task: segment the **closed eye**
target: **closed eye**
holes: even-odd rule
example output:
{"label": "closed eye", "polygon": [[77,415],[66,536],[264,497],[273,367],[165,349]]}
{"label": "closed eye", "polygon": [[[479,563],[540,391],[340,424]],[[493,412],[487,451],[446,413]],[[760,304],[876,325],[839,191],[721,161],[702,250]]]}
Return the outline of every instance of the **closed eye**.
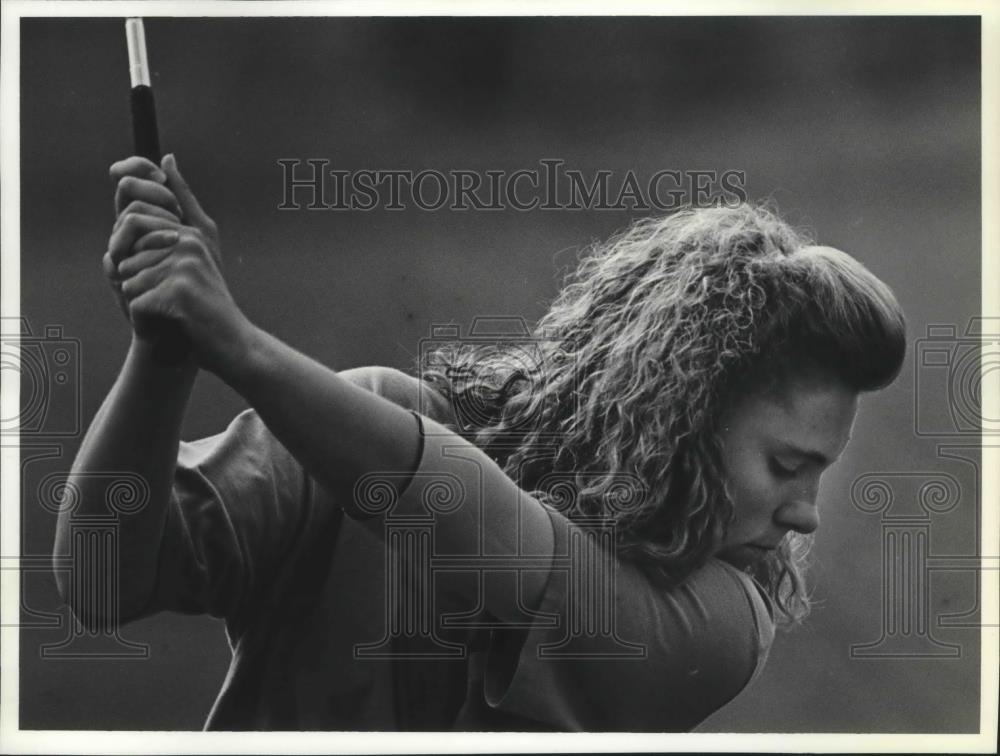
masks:
{"label": "closed eye", "polygon": [[772,474],[779,478],[786,479],[794,478],[799,473],[799,466],[791,466],[784,464],[776,458],[772,457],[769,464]]}

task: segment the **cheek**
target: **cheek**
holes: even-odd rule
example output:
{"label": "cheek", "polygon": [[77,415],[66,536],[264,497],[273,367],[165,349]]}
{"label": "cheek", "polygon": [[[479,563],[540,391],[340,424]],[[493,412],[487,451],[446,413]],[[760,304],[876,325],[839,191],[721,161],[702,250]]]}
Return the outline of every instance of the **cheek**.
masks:
{"label": "cheek", "polygon": [[727,482],[734,506],[734,524],[768,515],[777,494],[771,477],[765,466],[760,460],[742,457],[732,460],[732,466],[728,470]]}

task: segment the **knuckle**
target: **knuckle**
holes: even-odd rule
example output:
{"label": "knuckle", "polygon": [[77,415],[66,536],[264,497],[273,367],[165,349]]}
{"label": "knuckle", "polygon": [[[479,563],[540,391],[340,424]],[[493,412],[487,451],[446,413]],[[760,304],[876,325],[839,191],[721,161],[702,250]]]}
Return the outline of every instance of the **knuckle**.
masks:
{"label": "knuckle", "polygon": [[197,273],[201,264],[198,259],[190,256],[184,256],[179,259],[175,266],[175,271],[186,283],[190,277]]}
{"label": "knuckle", "polygon": [[110,240],[108,253],[110,257],[111,262],[116,265],[127,256],[128,250],[128,245],[122,241],[122,233],[119,231],[114,234]]}
{"label": "knuckle", "polygon": [[183,254],[190,255],[199,256],[203,254],[205,249],[205,245],[202,239],[197,235],[193,233],[186,233],[181,235],[178,244],[178,248]]}
{"label": "knuckle", "polygon": [[121,229],[127,234],[135,234],[140,223],[139,216],[133,213],[129,213],[125,217],[121,225]]}
{"label": "knuckle", "polygon": [[182,232],[179,236],[178,240],[175,246],[178,254],[186,254],[191,252],[195,245],[190,235],[186,233]]}
{"label": "knuckle", "polygon": [[141,200],[133,199],[128,205],[122,213],[126,215],[145,213],[149,209],[149,205]]}

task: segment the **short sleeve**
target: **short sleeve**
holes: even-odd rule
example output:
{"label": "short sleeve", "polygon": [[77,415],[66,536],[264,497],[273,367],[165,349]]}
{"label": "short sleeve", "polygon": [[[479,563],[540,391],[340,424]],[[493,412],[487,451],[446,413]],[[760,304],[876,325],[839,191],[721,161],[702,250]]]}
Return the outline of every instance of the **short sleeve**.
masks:
{"label": "short sleeve", "polygon": [[595,536],[550,510],[555,537],[553,565],[539,611],[550,619],[526,632],[502,631],[494,634],[486,659],[484,686],[485,703],[501,712],[530,719],[563,731],[687,731],[735,697],[745,687],[762,663],[773,634],[773,623],[750,578],[722,561],[714,559],[672,590],[659,587],[635,565],[617,559],[594,544]]}
{"label": "short sleeve", "polygon": [[294,550],[294,545],[309,520],[315,520],[324,513],[316,511],[312,483],[299,464],[271,433],[255,411],[248,410],[238,415],[222,433],[190,443],[181,442],[161,547],[156,591],[150,611],[171,610],[186,613],[205,613],[232,621],[251,597],[264,589],[277,573],[285,556]]}
{"label": "short sleeve", "polygon": [[502,628],[490,632],[482,680],[482,703],[488,710],[462,720],[468,725],[521,721],[563,731],[687,731],[734,697],[749,682],[762,660],[774,628],[752,578],[720,560],[711,560],[675,589],[662,588],[637,566],[615,557],[613,533],[592,522],[585,528],[519,489],[484,453],[425,420],[423,454],[412,484],[403,492],[404,514],[436,508],[434,554],[463,554],[455,563],[474,570],[477,557],[498,573],[520,572],[522,589],[530,582],[541,589],[521,590],[521,609],[535,617],[528,629]]}

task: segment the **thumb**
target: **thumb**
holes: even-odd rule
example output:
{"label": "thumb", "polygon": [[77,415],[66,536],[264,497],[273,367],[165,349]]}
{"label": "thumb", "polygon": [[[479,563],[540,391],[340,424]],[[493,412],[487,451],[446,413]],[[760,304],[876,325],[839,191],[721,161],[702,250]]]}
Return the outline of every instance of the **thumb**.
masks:
{"label": "thumb", "polygon": [[204,226],[208,218],[195,197],[188,184],[179,171],[175,157],[172,153],[164,156],[160,164],[167,176],[166,186],[174,193],[181,208],[185,222],[197,226]]}

